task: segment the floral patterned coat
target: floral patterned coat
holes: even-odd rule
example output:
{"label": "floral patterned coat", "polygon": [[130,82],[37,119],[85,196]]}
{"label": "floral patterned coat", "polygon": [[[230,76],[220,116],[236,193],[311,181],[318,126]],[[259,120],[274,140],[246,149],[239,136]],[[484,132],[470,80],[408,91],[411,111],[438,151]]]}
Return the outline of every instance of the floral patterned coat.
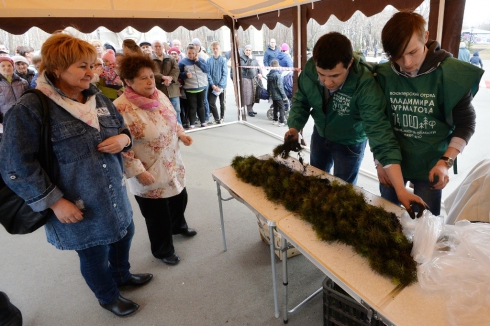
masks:
{"label": "floral patterned coat", "polygon": [[[113,102],[122,116],[133,137],[133,144],[132,149],[123,154],[124,166],[124,173],[128,180],[129,188],[134,195],[146,198],[168,198],[179,194],[185,188],[185,170],[179,148],[179,136],[185,134],[184,129],[177,122],[176,112],[173,108],[169,99],[162,92],[158,90],[160,107],[153,111],[141,109],[129,101],[124,94]],[[144,187],[135,176],[147,170],[155,178],[156,182]]]}

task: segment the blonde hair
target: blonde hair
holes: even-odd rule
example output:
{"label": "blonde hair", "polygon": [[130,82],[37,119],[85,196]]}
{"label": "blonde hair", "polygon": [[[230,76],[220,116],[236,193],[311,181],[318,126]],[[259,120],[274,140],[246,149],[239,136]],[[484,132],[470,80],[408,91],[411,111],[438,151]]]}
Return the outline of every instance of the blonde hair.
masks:
{"label": "blonde hair", "polygon": [[41,50],[41,55],[42,59],[40,67],[40,72],[46,71],[49,75],[54,75],[56,70],[60,72],[64,71],[77,61],[87,58],[90,63],[95,62],[97,55],[94,46],[85,41],[68,34],[57,32],[47,39],[43,44]]}
{"label": "blonde hair", "polygon": [[103,47],[103,46],[100,40],[91,40],[89,43],[94,46],[94,47],[98,45],[99,46]]}
{"label": "blonde hair", "polygon": [[216,46],[220,46],[220,43],[218,41],[214,41],[211,43],[211,47]]}

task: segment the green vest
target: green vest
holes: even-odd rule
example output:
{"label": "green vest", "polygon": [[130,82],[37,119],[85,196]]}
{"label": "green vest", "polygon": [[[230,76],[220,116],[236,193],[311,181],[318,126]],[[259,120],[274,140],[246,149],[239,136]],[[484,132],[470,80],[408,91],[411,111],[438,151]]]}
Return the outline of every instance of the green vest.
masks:
{"label": "green vest", "polygon": [[377,71],[377,77],[387,99],[387,112],[396,137],[400,145],[402,156],[401,166],[404,178],[427,181],[429,172],[445,152],[449,144],[454,127],[452,119],[452,110],[467,92],[471,90],[473,96],[476,94],[483,70],[450,57],[442,61],[437,68],[429,72],[412,78],[399,75],[394,71],[389,62],[378,66]]}

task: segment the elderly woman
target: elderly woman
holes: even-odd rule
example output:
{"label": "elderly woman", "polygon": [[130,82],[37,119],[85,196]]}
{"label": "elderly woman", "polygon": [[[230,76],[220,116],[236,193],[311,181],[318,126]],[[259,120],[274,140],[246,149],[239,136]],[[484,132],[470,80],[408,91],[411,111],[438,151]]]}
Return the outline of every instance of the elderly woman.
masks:
{"label": "elderly woman", "polygon": [[172,234],[181,234],[188,237],[196,236],[197,230],[188,228],[184,215],[187,203],[187,194],[185,186],[185,170],[179,148],[179,139],[186,146],[192,145],[192,138],[185,135],[184,129],[177,121],[176,112],[173,108],[169,99],[160,91],[156,87],[154,74],[157,69],[153,60],[146,56],[129,55],[123,58],[120,63],[119,72],[126,85],[123,95],[117,99],[114,103],[131,131],[134,141],[132,149],[123,154],[125,170],[131,192],[134,194],[146,222],[153,256],[161,260],[167,265],[177,265],[181,259],[174,251]]}
{"label": "elderly woman", "polygon": [[28,82],[18,76],[14,71],[14,61],[9,57],[0,57],[0,115],[4,115],[20,97],[24,91],[28,89]]}
{"label": "elderly woman", "polygon": [[[259,68],[242,68],[242,84],[244,97],[243,99],[243,103],[247,108],[247,113],[250,117],[254,117],[258,113],[253,111],[253,106],[255,102],[256,78],[261,78],[261,72]],[[251,45],[246,45],[244,51],[240,55],[240,65],[243,66],[259,66],[259,65],[255,58],[253,58]]]}
{"label": "elderly woman", "polygon": [[3,140],[0,146],[0,157],[10,158],[2,161],[0,172],[7,185],[28,203],[34,211],[53,210],[45,226],[47,241],[62,250],[75,250],[79,256],[81,273],[102,307],[119,316],[126,316],[138,311],[139,305],[121,296],[117,287],[126,286],[142,286],[152,279],[152,274],[130,274],[129,251],[134,231],[131,206],[127,196],[123,173],[123,163],[121,153],[130,149],[131,138],[122,118],[110,101],[91,84],[96,53],[94,47],[87,42],[66,34],[58,33],[45,40],[41,50],[43,60],[36,86],[47,98],[50,116],[55,176],[48,176],[38,160],[43,106],[36,94],[27,94],[18,100],[14,108],[5,115]]}
{"label": "elderly woman", "polygon": [[187,48],[187,57],[179,61],[180,78],[184,84],[183,85],[189,109],[190,130],[195,128],[196,110],[202,127],[206,127],[207,123],[205,121],[205,114],[204,99],[206,95],[205,91],[208,86],[208,79],[207,75],[208,71],[208,65],[204,59],[199,57],[196,47],[191,43]]}
{"label": "elderly woman", "polygon": [[30,85],[36,73],[37,72],[29,68],[29,62],[25,57],[21,56],[13,56],[12,59],[14,62],[15,68],[15,72],[18,76],[22,78],[28,82],[28,85]]}
{"label": "elderly woman", "polygon": [[103,46],[100,40],[94,40],[90,41],[90,43],[96,50],[97,58],[102,58],[102,57],[104,50]]}

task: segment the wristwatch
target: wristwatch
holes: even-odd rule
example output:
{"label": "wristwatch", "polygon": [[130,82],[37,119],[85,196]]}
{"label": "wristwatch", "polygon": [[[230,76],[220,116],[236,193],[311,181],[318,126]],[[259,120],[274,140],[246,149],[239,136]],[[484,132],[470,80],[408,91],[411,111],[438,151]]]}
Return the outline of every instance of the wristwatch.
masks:
{"label": "wristwatch", "polygon": [[451,158],[446,156],[443,156],[439,159],[442,160],[446,163],[446,164],[448,168],[451,168],[453,166],[454,162],[455,161]]}

